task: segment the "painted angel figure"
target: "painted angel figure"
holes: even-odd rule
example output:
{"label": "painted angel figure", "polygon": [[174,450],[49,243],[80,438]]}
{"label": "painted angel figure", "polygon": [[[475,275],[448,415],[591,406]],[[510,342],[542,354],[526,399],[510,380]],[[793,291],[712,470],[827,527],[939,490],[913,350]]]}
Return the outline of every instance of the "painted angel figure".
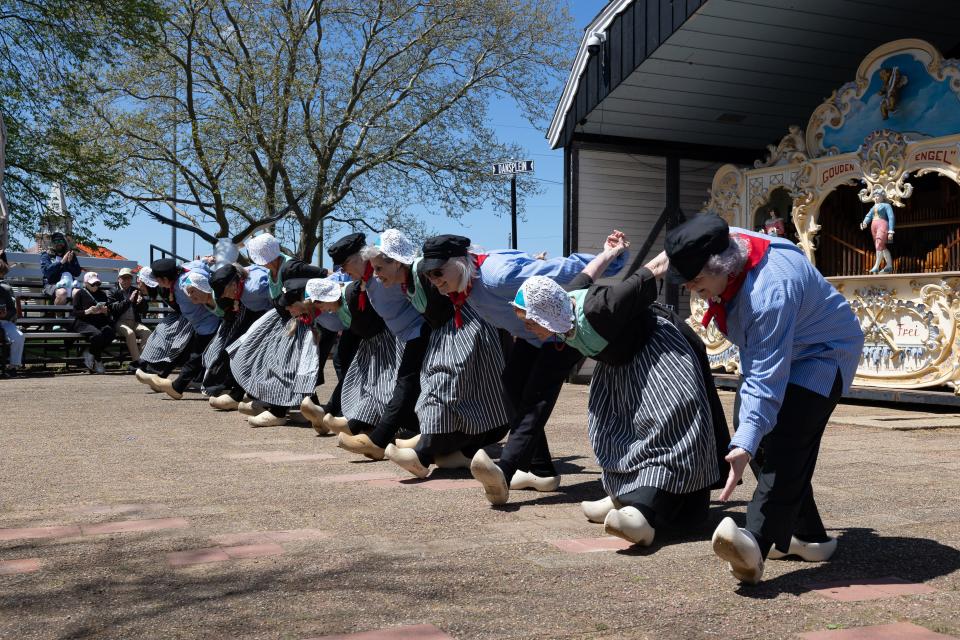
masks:
{"label": "painted angel figure", "polygon": [[887,200],[884,189],[877,185],[872,192],[872,198],[875,204],[871,207],[860,225],[860,229],[866,229],[868,224],[874,241],[876,253],[876,261],[870,273],[875,274],[880,272],[881,259],[884,263],[883,273],[893,273],[893,262],[891,253],[887,246],[894,238],[894,228],[895,218],[893,208]]}
{"label": "painted angel figure", "polygon": [[899,98],[902,87],[906,85],[908,81],[907,77],[900,73],[898,66],[887,69],[880,69],[879,73],[881,81],[881,87],[879,93],[881,96],[880,109],[881,115],[884,120],[888,119],[890,113],[896,110],[899,100]]}

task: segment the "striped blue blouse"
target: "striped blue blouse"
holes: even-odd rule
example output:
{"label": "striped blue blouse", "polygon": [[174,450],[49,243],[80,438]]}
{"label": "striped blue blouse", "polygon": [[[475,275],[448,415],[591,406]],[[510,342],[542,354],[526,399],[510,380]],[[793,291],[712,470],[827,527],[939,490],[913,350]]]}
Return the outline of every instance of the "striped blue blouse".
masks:
{"label": "striped blue blouse", "polygon": [[763,236],[741,229],[731,228],[732,233],[770,239],[771,243],[767,256],[748,274],[740,291],[727,305],[728,338],[738,346],[743,378],[738,428],[731,442],[730,448],[740,447],[755,455],[761,439],[774,428],[787,384],[796,384],[824,396],[829,396],[838,370],[842,378],[844,392],[849,388],[860,360],[864,338],[859,322],[843,296],[825,280],[799,248],[788,240]]}

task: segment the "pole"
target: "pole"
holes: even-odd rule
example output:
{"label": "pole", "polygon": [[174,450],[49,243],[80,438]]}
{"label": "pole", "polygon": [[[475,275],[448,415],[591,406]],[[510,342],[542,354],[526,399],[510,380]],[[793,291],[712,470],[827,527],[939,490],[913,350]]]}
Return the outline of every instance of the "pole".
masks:
{"label": "pole", "polygon": [[[667,212],[666,225],[667,232],[680,224],[680,181],[679,156],[671,155],[666,158],[666,204],[665,208]],[[677,311],[679,310],[679,285],[668,284],[665,291],[665,303]]]}
{"label": "pole", "polygon": [[[177,188],[177,168],[176,164],[177,152],[177,129],[176,116],[174,112],[173,139],[173,149],[174,165],[172,169],[172,191],[170,204],[172,212],[172,218],[175,222],[177,218],[176,202]],[[177,251],[177,227],[171,226],[171,250],[172,256],[176,261]],[[175,69],[173,82],[174,96],[178,95],[177,94],[178,75]]]}
{"label": "pole", "polygon": [[512,174],[511,179],[511,249],[517,249],[517,201],[516,178],[516,174]]}

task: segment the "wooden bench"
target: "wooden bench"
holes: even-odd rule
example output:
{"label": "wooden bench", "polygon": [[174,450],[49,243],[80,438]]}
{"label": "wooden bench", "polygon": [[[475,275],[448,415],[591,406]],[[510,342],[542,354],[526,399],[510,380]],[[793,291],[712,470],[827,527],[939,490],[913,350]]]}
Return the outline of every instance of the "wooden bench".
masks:
{"label": "wooden bench", "polygon": [[[82,334],[72,331],[74,321],[72,304],[56,305],[43,292],[43,280],[39,265],[40,255],[8,252],[8,259],[14,266],[5,281],[14,289],[18,310],[18,318],[16,323],[26,338],[24,363],[38,366],[62,365],[68,368],[84,368],[82,354],[88,343]],[[136,262],[77,256],[83,270],[97,272],[103,283],[103,289],[109,293],[114,289],[117,274],[121,268],[136,268]],[[104,362],[115,362],[120,365],[129,358],[125,342],[118,337],[104,353]],[[157,303],[152,303],[143,323],[151,328],[160,322],[167,308]]]}

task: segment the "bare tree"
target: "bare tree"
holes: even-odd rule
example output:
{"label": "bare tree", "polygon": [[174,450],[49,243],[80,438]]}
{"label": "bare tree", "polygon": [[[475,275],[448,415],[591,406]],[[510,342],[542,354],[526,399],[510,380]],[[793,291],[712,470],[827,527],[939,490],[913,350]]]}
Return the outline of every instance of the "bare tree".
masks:
{"label": "bare tree", "polygon": [[[152,48],[131,48],[101,79],[88,127],[97,129],[113,157],[122,157],[125,180],[117,192],[142,208],[169,202],[187,215],[215,222],[222,238],[291,204],[298,223],[298,254],[310,258],[320,242],[325,219],[369,230],[416,224],[407,211],[418,206],[455,217],[490,200],[505,208],[505,189],[490,173],[490,162],[518,156],[520,148],[497,140],[486,117],[491,100],[512,99],[532,122],[542,122],[566,66],[565,49],[573,37],[565,3],[543,0],[170,0],[161,44]],[[175,172],[179,188],[171,194],[170,183]],[[536,188],[534,183],[524,183],[521,193]]]}

